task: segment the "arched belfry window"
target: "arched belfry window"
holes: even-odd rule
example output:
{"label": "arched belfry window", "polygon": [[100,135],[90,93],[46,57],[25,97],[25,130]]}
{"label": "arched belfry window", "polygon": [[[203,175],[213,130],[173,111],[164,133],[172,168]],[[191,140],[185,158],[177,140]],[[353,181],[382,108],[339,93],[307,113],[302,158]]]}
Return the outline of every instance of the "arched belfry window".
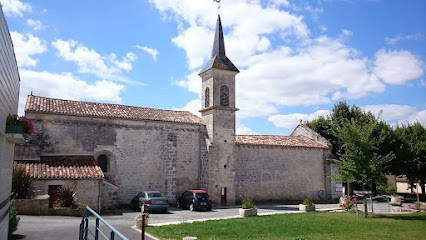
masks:
{"label": "arched belfry window", "polygon": [[207,87],[205,91],[205,107],[209,107],[209,102],[210,98],[209,94],[210,96],[210,89]]}
{"label": "arched belfry window", "polygon": [[97,161],[100,167],[103,172],[108,172],[108,166],[109,160],[107,156],[103,154],[101,155],[97,158]]}
{"label": "arched belfry window", "polygon": [[222,85],[220,88],[220,104],[221,106],[225,106],[228,107],[229,105],[229,89],[226,85]]}

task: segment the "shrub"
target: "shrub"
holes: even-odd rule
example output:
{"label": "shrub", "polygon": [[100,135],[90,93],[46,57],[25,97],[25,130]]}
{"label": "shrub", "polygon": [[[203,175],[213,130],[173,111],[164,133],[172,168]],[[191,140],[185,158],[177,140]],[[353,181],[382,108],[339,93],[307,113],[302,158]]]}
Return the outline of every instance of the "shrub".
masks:
{"label": "shrub", "polygon": [[310,206],[312,206],[314,204],[312,200],[311,200],[305,196],[303,200],[303,205]]}
{"label": "shrub", "polygon": [[74,184],[70,186],[65,186],[60,188],[59,191],[59,206],[62,207],[72,207],[75,205],[76,185]]}
{"label": "shrub", "polygon": [[11,234],[17,230],[18,222],[19,224],[20,218],[16,215],[18,214],[16,208],[12,208],[14,207],[10,208],[9,217],[9,230],[8,228],[9,234]]}
{"label": "shrub", "polygon": [[377,188],[377,189],[379,192],[391,195],[395,194],[397,191],[397,189],[395,185],[379,185]]}
{"label": "shrub", "polygon": [[6,120],[6,127],[13,126],[22,126],[24,133],[28,134],[32,134],[34,131],[34,126],[31,120],[27,118],[24,116],[19,117],[17,114],[12,114],[14,115],[9,115]]}
{"label": "shrub", "polygon": [[344,195],[346,196],[340,197],[339,201],[340,205],[341,208],[347,210],[352,209],[352,207],[353,207],[355,203],[355,199],[351,198],[352,197],[348,195]]}
{"label": "shrub", "polygon": [[254,202],[253,200],[248,198],[244,198],[242,203],[242,207],[243,209],[247,209],[254,208],[255,207]]}
{"label": "shrub", "polygon": [[23,168],[21,167],[16,167],[18,168],[14,168],[12,180],[12,198],[21,199],[26,199],[31,197],[33,192],[33,180],[29,173]]}

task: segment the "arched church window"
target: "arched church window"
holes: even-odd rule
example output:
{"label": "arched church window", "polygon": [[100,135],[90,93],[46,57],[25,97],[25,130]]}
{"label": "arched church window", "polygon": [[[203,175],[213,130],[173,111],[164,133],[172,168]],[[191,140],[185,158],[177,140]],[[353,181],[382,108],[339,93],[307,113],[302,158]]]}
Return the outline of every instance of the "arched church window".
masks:
{"label": "arched church window", "polygon": [[97,158],[97,161],[100,167],[103,172],[108,172],[108,164],[109,160],[107,156],[103,154],[101,155]]}
{"label": "arched church window", "polygon": [[222,85],[220,88],[220,105],[223,106],[227,106],[225,107],[229,106],[229,89],[226,85]]}
{"label": "arched church window", "polygon": [[210,98],[209,94],[210,96],[210,91],[208,87],[207,87],[205,91],[205,107],[209,107],[209,102]]}

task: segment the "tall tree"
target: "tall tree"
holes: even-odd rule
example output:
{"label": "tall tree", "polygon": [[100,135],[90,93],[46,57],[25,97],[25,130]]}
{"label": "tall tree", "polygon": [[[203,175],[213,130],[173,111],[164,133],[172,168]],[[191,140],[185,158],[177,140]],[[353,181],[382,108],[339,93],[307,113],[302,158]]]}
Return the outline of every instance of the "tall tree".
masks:
{"label": "tall tree", "polygon": [[[340,174],[331,176],[339,180],[345,180],[349,182],[354,182],[362,185],[364,191],[366,185],[373,185],[382,178],[387,164],[393,157],[393,153],[389,153],[385,155],[381,155],[377,150],[377,142],[378,140],[374,134],[374,130],[376,129],[377,122],[345,122],[343,126],[337,129],[337,138],[343,142],[342,148],[343,152],[338,154],[338,158],[331,160],[339,166]],[[366,198],[364,198],[364,206],[366,209]],[[365,209],[365,214],[368,214]]]}
{"label": "tall tree", "polygon": [[397,156],[399,160],[401,168],[401,172],[406,175],[411,185],[420,182],[420,186],[422,190],[422,199],[426,200],[425,186],[426,178],[426,128],[419,123],[414,124],[405,126],[398,126],[395,131],[397,137],[401,144],[400,150]]}

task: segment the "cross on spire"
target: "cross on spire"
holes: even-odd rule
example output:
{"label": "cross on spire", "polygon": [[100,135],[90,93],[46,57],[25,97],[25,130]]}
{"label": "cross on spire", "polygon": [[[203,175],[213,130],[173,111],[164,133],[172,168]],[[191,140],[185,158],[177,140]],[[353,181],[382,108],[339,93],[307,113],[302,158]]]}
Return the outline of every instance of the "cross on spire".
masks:
{"label": "cross on spire", "polygon": [[213,1],[218,3],[218,15],[220,15],[220,6],[221,8],[220,4],[221,0],[213,0]]}

